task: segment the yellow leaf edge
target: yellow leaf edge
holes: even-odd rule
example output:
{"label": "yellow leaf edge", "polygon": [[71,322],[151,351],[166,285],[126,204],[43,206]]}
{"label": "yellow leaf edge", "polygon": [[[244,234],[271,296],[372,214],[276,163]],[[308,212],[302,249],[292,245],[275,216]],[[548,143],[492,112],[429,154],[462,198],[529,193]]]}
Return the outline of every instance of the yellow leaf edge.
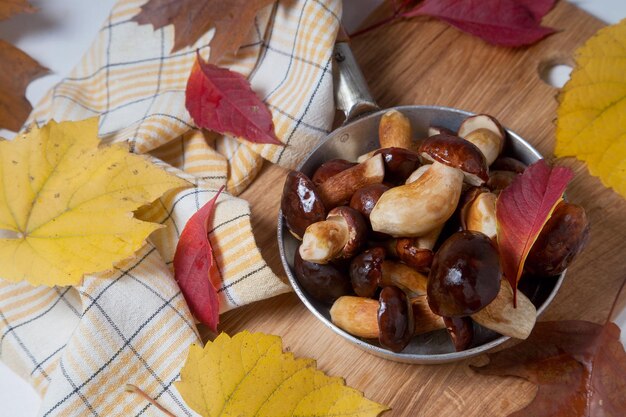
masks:
{"label": "yellow leaf edge", "polygon": [[[285,352],[282,343],[282,338],[279,336],[258,332],[252,333],[245,329],[231,337],[225,332],[220,333],[213,341],[207,342],[204,348],[194,343],[189,346],[188,353],[180,372],[180,379],[173,384],[187,405],[203,417],[211,417],[199,410],[194,409],[190,405],[185,397],[189,391],[196,388],[191,381],[185,380],[187,374],[196,370],[194,366],[194,362],[200,361],[204,355],[215,345],[221,345],[239,338],[251,338],[258,337],[272,339],[275,344],[279,347],[281,358],[288,357],[305,362],[307,368],[311,368],[325,378],[334,382],[342,388],[346,390],[346,393],[358,395],[365,402],[371,404],[371,409],[366,412],[353,415],[360,417],[378,417],[392,409],[388,406],[376,402],[365,397],[364,393],[347,385],[343,377],[332,377],[317,368],[317,364],[316,360],[309,358],[295,358],[291,352]],[[300,414],[291,414],[287,417],[298,417]],[[324,417],[324,415],[316,415],[316,417]],[[247,417],[247,415],[242,415],[239,417]]]}
{"label": "yellow leaf edge", "polygon": [[562,105],[566,98],[570,93],[571,89],[579,84],[578,78],[583,77],[586,71],[586,65],[590,59],[587,55],[588,50],[594,46],[599,40],[611,33],[617,28],[626,27],[626,18],[614,24],[603,27],[597,31],[575,50],[574,55],[574,66],[569,78],[556,95],[557,106],[557,115],[555,119],[556,130],[555,137],[554,155],[558,158],[574,158],[584,164],[588,172],[593,176],[599,179],[604,186],[613,190],[624,198],[626,198],[626,185],[619,183],[615,184],[601,172],[597,166],[588,163],[587,159],[568,150],[567,147],[571,140],[565,140],[564,135],[564,128],[560,121],[563,116],[562,111]]}

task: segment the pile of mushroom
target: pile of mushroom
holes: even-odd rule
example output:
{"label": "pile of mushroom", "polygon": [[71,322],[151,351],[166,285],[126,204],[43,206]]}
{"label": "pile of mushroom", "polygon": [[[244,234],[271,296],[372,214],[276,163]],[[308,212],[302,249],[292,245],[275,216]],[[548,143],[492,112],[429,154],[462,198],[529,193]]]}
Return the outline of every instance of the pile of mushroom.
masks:
{"label": "pile of mushroom", "polygon": [[[398,111],[392,109],[381,118],[379,129],[380,148],[360,157],[356,162],[337,159],[324,162],[310,179],[300,172],[290,172],[285,183],[281,204],[286,226],[301,243],[295,255],[294,272],[302,288],[314,299],[332,305],[330,312],[332,322],[350,334],[366,339],[378,339],[380,345],[395,352],[401,352],[415,335],[446,328],[457,351],[471,348],[475,323],[507,336],[524,339],[530,334],[536,319],[535,305],[522,293],[517,292],[517,306],[513,306],[513,290],[502,274],[497,243],[495,207],[498,194],[525,170],[525,165],[512,157],[501,156],[507,134],[496,119],[484,114],[467,117],[456,133],[441,127],[431,127],[427,138],[413,140],[410,121]],[[536,277],[560,274],[582,248],[588,233],[588,224],[583,208],[563,201],[542,230],[528,257],[525,270]]]}

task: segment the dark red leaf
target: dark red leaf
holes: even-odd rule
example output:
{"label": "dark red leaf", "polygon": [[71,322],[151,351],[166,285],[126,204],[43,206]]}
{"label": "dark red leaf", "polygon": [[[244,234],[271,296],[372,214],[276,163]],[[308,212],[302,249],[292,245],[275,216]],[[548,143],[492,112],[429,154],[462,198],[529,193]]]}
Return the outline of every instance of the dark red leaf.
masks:
{"label": "dark red leaf", "polygon": [[281,144],[274,131],[274,126],[271,113],[266,106],[255,94],[246,78],[235,72],[205,62],[198,56],[189,77],[186,89],[186,107],[197,126],[224,134],[229,134],[240,137],[256,143]]}
{"label": "dark red leaf", "polygon": [[188,220],[181,234],[176,250],[173,263],[175,278],[193,315],[201,322],[209,326],[212,331],[216,332],[219,319],[219,304],[216,290],[212,283],[210,275],[214,260],[210,243],[208,237],[208,225],[217,199],[224,187],[222,187],[213,198],[209,201]]}
{"label": "dark red leaf", "polygon": [[531,165],[506,188],[500,194],[496,202],[497,238],[502,268],[506,278],[515,292],[527,255],[538,236],[563,194],[573,174],[570,169],[563,167],[556,167],[552,168],[542,159]]}
{"label": "dark red leaf", "polygon": [[492,44],[509,47],[515,47],[532,44],[555,32],[553,28],[543,27],[539,24],[542,18],[554,5],[557,0],[425,0],[412,10],[402,13],[406,17],[424,15],[438,18],[463,31],[479,37]]}
{"label": "dark red leaf", "polygon": [[479,374],[521,377],[539,386],[536,396],[528,406],[510,415],[509,417],[523,417],[527,416],[540,417],[626,417],[626,353],[620,341],[620,329],[613,322],[602,325],[585,321],[555,321],[537,323],[529,338],[512,348],[489,355],[490,363],[482,368],[473,368]]}

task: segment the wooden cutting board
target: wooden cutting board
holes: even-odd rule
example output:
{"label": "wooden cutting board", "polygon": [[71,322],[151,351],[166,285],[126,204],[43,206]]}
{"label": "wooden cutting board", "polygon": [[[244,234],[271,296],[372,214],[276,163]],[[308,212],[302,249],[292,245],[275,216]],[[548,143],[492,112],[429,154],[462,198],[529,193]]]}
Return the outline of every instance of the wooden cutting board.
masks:
{"label": "wooden cutting board", "polygon": [[[507,49],[492,46],[437,21],[417,18],[381,28],[353,40],[353,49],[373,93],[381,107],[414,104],[444,105],[494,115],[505,125],[520,134],[546,156],[553,154],[557,102],[555,98],[558,90],[544,83],[538,74],[549,63],[571,63],[573,51],[605,24],[562,0],[543,22],[562,31],[529,48]],[[344,376],[348,384],[364,392],[367,397],[390,406],[389,416],[505,416],[527,404],[535,394],[535,386],[520,379],[480,376],[471,371],[467,364],[485,362],[487,358],[481,357],[447,365],[426,366],[399,364],[364,353],[329,330],[310,313],[293,293],[276,297],[223,314],[221,329],[231,334],[245,329],[281,335],[287,348],[297,355],[316,358],[321,369],[333,376]],[[542,319],[583,319],[600,322],[604,320],[621,282],[626,276],[626,201],[589,175],[584,165],[571,158],[556,162],[574,169],[576,175],[568,190],[569,199],[585,207],[591,222],[591,236],[589,244],[568,271],[563,287]],[[260,176],[243,195],[251,204],[253,223],[257,242],[269,264],[279,276],[285,277],[279,260],[275,227],[285,170],[267,164]],[[378,9],[373,19],[388,15],[388,10]]]}

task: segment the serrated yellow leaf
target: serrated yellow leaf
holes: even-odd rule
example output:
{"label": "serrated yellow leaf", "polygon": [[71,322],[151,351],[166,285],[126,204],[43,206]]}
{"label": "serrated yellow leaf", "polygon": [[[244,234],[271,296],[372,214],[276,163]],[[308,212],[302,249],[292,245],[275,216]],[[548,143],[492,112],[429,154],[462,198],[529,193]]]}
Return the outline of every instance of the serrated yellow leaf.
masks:
{"label": "serrated yellow leaf", "polygon": [[204,417],[282,417],[293,416],[304,417],[343,416],[376,417],[389,408],[366,399],[361,392],[346,386],[343,378],[329,377],[317,369],[313,359],[297,359],[290,353],[283,353],[281,337],[244,331],[232,337],[222,333],[212,342],[208,342],[204,349],[196,345],[190,346],[188,357],[181,371],[181,381],[174,384],[187,404],[195,411]]}
{"label": "serrated yellow leaf", "polygon": [[626,19],[615,25],[602,29],[576,51],[576,65],[569,80],[563,88],[559,96],[559,107],[557,113],[557,125],[555,154],[560,157],[573,156],[587,163],[590,173],[600,178],[603,184],[612,188],[626,198]]}
{"label": "serrated yellow leaf", "polygon": [[154,200],[168,190],[188,185],[185,181],[167,173],[149,162],[145,157],[129,153],[123,145],[100,147],[97,135],[98,119],[94,118],[76,122],[50,122],[42,128],[34,128],[11,141],[0,141],[0,230],[4,230],[0,243],[0,278],[15,281],[25,280],[35,285],[76,285],[84,274],[109,269],[113,264],[130,256],[141,247],[149,234],[160,226],[135,219],[132,212],[141,206]]}

